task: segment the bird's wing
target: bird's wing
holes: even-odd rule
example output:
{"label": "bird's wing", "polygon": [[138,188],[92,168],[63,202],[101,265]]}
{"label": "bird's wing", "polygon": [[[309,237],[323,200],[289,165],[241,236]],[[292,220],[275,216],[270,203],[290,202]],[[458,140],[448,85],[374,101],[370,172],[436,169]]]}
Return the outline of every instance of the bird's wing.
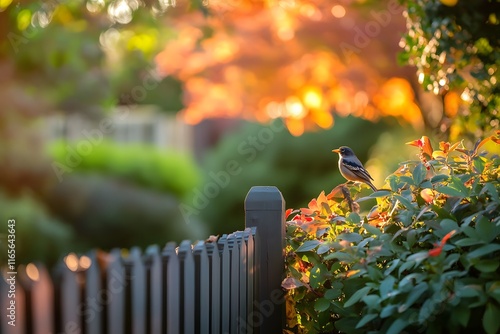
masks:
{"label": "bird's wing", "polygon": [[368,172],[362,165],[360,162],[354,161],[350,161],[344,158],[343,162],[344,166],[348,169],[353,173],[367,180],[374,180]]}

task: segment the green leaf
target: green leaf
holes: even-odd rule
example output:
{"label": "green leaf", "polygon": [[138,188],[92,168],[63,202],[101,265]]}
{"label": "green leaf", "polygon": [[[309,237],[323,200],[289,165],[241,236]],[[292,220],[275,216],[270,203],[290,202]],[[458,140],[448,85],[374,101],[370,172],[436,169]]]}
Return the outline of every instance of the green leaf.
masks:
{"label": "green leaf", "polygon": [[331,249],[331,247],[330,243],[326,242],[324,243],[322,243],[318,248],[316,252],[319,255],[323,254],[327,252]]}
{"label": "green leaf", "polygon": [[391,272],[396,268],[400,261],[400,259],[395,259],[390,266],[390,267],[385,270],[384,275],[387,276],[391,274],[389,273],[393,273]]}
{"label": "green leaf", "polygon": [[457,246],[464,247],[476,245],[480,244],[484,244],[485,242],[481,240],[474,238],[462,238],[464,239],[460,239],[453,243]]}
{"label": "green leaf", "polygon": [[342,290],[340,289],[330,289],[326,290],[326,291],[324,295],[324,299],[325,298],[331,301],[332,300],[334,300],[341,296],[342,292]]}
{"label": "green leaf", "polygon": [[388,276],[381,282],[379,290],[380,291],[380,295],[382,299],[386,299],[388,297],[389,293],[393,291],[394,287],[394,284],[396,280],[394,276]]}
{"label": "green leaf", "polygon": [[466,285],[456,291],[458,297],[462,298],[479,297],[483,294],[482,287],[478,285]]}
{"label": "green leaf", "polygon": [[435,301],[431,298],[425,301],[420,308],[418,319],[418,322],[421,324],[425,323],[431,317],[434,312],[435,306]]}
{"label": "green leaf", "polygon": [[358,290],[345,302],[344,307],[349,307],[353,305],[359,301],[365,296],[366,296],[371,289],[370,287],[365,287]]}
{"label": "green leaf", "polygon": [[414,209],[414,207],[413,203],[409,200],[399,195],[394,195],[394,199],[395,197],[402,205],[408,209]]}
{"label": "green leaf", "polygon": [[442,187],[437,187],[436,190],[441,193],[444,194],[455,197],[462,197],[460,198],[466,197],[466,195],[458,190],[450,187],[448,186],[440,186]]}
{"label": "green leaf", "polygon": [[413,261],[408,261],[404,263],[399,267],[398,273],[398,277],[399,275],[401,278],[401,274],[406,270],[409,270],[413,268],[414,267],[416,263]]}
{"label": "green leaf", "polygon": [[362,327],[374,319],[378,317],[378,314],[368,314],[364,316],[363,317],[358,323],[356,326],[356,330],[357,329]]}
{"label": "green leaf", "polygon": [[399,313],[403,313],[404,312],[414,304],[418,299],[424,295],[424,293],[428,288],[428,287],[427,283],[423,282],[421,282],[421,283],[414,287],[411,291],[406,300],[403,304],[398,307],[398,311]]}
{"label": "green leaf", "polygon": [[456,189],[467,197],[470,195],[470,190],[464,185],[464,181],[457,177],[452,177],[451,182],[452,188]]}
{"label": "green leaf", "polygon": [[300,247],[295,250],[295,252],[303,252],[310,251],[316,248],[320,243],[318,240],[309,240],[305,242],[300,246]]}
{"label": "green leaf", "polygon": [[494,252],[500,250],[500,244],[490,244],[483,246],[476,249],[468,254],[467,257],[470,259],[477,258]]}
{"label": "green leaf", "polygon": [[366,295],[366,296],[362,298],[362,301],[369,307],[367,308],[378,310],[380,307],[380,297],[377,295]]}
{"label": "green leaf", "polygon": [[415,244],[418,233],[416,230],[413,229],[409,231],[406,236],[408,244],[408,245],[410,248]]}
{"label": "green leaf", "polygon": [[424,179],[426,173],[422,163],[419,163],[414,169],[412,174],[415,186],[416,185],[420,185]]}
{"label": "green leaf", "polygon": [[390,304],[386,306],[385,306],[380,313],[380,317],[382,318],[386,318],[390,316],[395,313],[397,308],[396,305]]}
{"label": "green leaf", "polygon": [[413,178],[412,178],[408,176],[400,176],[399,179],[401,182],[404,182],[410,185],[415,185]]}
{"label": "green leaf", "polygon": [[358,224],[361,222],[361,218],[360,218],[359,214],[355,213],[356,212],[352,212],[346,217],[346,221],[357,225]]}
{"label": "green leaf", "polygon": [[478,262],[474,264],[474,267],[480,271],[484,273],[492,273],[496,271],[500,265],[500,262],[496,259],[484,259],[486,260],[481,260]]}
{"label": "green leaf", "polygon": [[388,329],[386,333],[387,334],[399,334],[403,332],[401,331],[409,325],[408,320],[407,320],[403,318],[399,318],[395,320]]}
{"label": "green leaf", "polygon": [[444,181],[448,179],[450,177],[447,175],[443,174],[440,174],[433,176],[430,181],[434,184],[435,183]]}
{"label": "green leaf", "polygon": [[327,310],[330,306],[331,305],[330,300],[324,298],[320,298],[318,299],[317,299],[314,305],[314,309],[319,312],[323,312]]}
{"label": "green leaf", "polygon": [[484,189],[490,194],[494,202],[500,202],[499,194],[494,185],[492,182],[489,182],[484,185]]}
{"label": "green leaf", "polygon": [[452,231],[452,230],[459,231],[459,227],[456,221],[448,218],[444,218],[440,223],[440,225],[443,229],[441,237],[448,233]]}
{"label": "green leaf", "polygon": [[374,192],[367,197],[373,198],[376,198],[385,197],[391,194],[391,191],[385,190],[379,190],[375,192]]}
{"label": "green leaf", "polygon": [[355,260],[354,256],[350,254],[343,252],[338,251],[338,252],[331,253],[325,256],[324,259],[327,260],[336,259],[340,261],[347,262],[351,262]]}
{"label": "green leaf", "polygon": [[367,223],[363,224],[363,228],[369,233],[373,235],[379,236],[383,233],[382,232],[380,229],[369,224],[365,224]]}
{"label": "green leaf", "polygon": [[483,318],[483,327],[488,334],[497,334],[500,328],[500,310],[497,306],[492,303],[487,303],[486,308]]}
{"label": "green leaf", "polygon": [[454,253],[448,255],[442,265],[442,269],[445,270],[449,269],[450,268],[459,260],[460,256],[460,254]]}
{"label": "green leaf", "polygon": [[356,243],[360,242],[363,238],[362,236],[357,233],[343,233],[337,236],[338,239]]}
{"label": "green leaf", "polygon": [[319,288],[323,286],[326,279],[330,274],[325,264],[321,262],[318,262],[310,271],[310,282],[309,282],[312,288]]}
{"label": "green leaf", "polygon": [[467,327],[470,317],[470,309],[468,306],[464,306],[460,305],[454,309],[454,317],[462,327]]}
{"label": "green leaf", "polygon": [[488,243],[494,240],[498,235],[500,231],[500,229],[498,228],[485,217],[481,216],[476,223],[476,226],[475,226],[478,236],[487,243]]}

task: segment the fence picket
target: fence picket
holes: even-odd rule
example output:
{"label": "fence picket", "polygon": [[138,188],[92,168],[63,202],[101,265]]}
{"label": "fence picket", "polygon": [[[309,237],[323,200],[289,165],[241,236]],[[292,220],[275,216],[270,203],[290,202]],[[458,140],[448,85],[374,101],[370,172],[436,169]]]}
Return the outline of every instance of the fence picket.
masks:
{"label": "fence picket", "polygon": [[146,295],[144,292],[146,289],[146,271],[141,254],[141,250],[136,247],[131,249],[130,258],[132,266],[130,281],[132,286],[131,303],[132,303],[131,307],[132,315],[131,319],[132,323],[132,334],[143,334],[146,330]]}
{"label": "fence picket", "polygon": [[240,256],[238,244],[236,235],[234,233],[228,236],[228,246],[230,250],[230,273],[231,271],[230,278],[230,331],[231,334],[237,334],[237,326],[239,315],[239,277],[240,271],[239,264]]}
{"label": "fence picket", "polygon": [[194,252],[195,266],[197,270],[195,278],[196,278],[196,304],[195,321],[196,323],[195,332],[202,334],[210,334],[210,289],[209,291],[210,275],[209,262],[207,248],[204,241],[199,241],[194,248]]}
{"label": "fence picket", "polygon": [[181,332],[187,334],[194,334],[195,321],[194,317],[195,303],[195,271],[194,260],[190,241],[184,240],[180,244],[178,253],[181,267],[181,286],[182,296],[180,305],[182,309],[182,314],[181,318],[183,321],[181,328]]}
{"label": "fence picket", "polygon": [[214,243],[208,243],[207,246],[207,253],[209,257],[210,263],[210,275],[211,297],[210,295],[211,303],[210,307],[211,317],[211,334],[216,334],[220,333],[221,319],[221,276],[221,256],[218,248],[218,244]]}
{"label": "fence picket", "polygon": [[106,291],[103,289],[101,279],[101,272],[97,260],[97,256],[94,250],[87,255],[90,261],[90,265],[86,271],[85,284],[85,297],[87,301],[84,307],[83,312],[84,316],[83,320],[86,324],[86,334],[98,334],[102,333],[104,329],[102,321],[103,321],[103,311],[107,305],[106,304],[106,296],[105,298]]}
{"label": "fence picket", "polygon": [[162,264],[158,246],[154,245],[149,247],[146,251],[146,258],[148,278],[146,284],[146,293],[149,300],[147,304],[148,311],[148,315],[146,332],[153,334],[161,334],[162,328]]}
{"label": "fence picket", "polygon": [[227,238],[227,235],[224,235],[219,239],[218,244],[219,248],[222,252],[221,261],[221,331],[225,334],[229,333],[230,327],[230,265],[230,256]]}
{"label": "fence picket", "polygon": [[246,333],[246,326],[247,310],[248,294],[247,287],[248,267],[248,256],[246,243],[245,238],[245,232],[238,232],[237,235],[238,239],[238,243],[240,246],[240,259],[239,257],[240,270],[239,295],[240,300],[239,303],[239,315],[238,320],[237,327],[240,332]]}
{"label": "fence picket", "polygon": [[107,324],[108,326],[107,333],[119,334],[124,333],[125,307],[125,294],[126,284],[125,269],[122,263],[121,253],[119,249],[113,249],[109,255],[109,261],[106,273],[106,286],[108,297],[108,309],[107,318],[108,316]]}
{"label": "fence picket", "polygon": [[247,281],[247,313],[247,318],[243,319],[248,334],[253,334],[253,328],[248,323],[250,320],[250,315],[253,310],[253,302],[257,294],[255,288],[256,267],[255,260],[255,241],[254,243],[255,228],[252,229],[248,228],[245,231],[245,239],[247,243],[247,268],[248,272]]}
{"label": "fence picket", "polygon": [[168,259],[167,276],[168,285],[167,286],[168,291],[167,296],[167,313],[166,318],[167,334],[175,334],[180,333],[180,275],[179,260],[177,254],[175,242],[169,242],[166,247],[165,252]]}

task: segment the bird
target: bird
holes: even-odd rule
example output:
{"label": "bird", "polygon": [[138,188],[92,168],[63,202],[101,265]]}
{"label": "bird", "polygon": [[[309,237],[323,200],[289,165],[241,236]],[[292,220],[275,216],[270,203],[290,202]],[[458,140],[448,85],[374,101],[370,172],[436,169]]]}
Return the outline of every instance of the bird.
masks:
{"label": "bird", "polygon": [[359,159],[356,156],[353,150],[346,146],[342,146],[337,149],[331,151],[339,154],[339,169],[342,176],[349,181],[362,182],[370,186],[375,193],[378,189],[374,186],[370,180],[374,180],[373,179],[367,170],[363,166]]}

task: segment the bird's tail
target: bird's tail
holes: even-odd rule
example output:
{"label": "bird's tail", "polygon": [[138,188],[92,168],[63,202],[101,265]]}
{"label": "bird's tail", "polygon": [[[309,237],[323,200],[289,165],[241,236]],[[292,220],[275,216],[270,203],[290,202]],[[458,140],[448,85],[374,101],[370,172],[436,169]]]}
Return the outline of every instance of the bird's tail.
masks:
{"label": "bird's tail", "polygon": [[379,190],[369,181],[367,181],[366,184],[369,185],[374,192],[376,192]]}

